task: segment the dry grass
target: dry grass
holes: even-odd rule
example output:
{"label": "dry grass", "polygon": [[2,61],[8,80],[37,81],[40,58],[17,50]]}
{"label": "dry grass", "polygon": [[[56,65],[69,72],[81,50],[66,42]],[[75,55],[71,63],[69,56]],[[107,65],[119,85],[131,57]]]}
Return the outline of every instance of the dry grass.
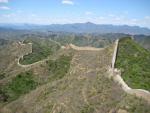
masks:
{"label": "dry grass", "polygon": [[67,74],[62,78],[58,80],[51,81],[51,82],[47,81],[48,73],[46,68],[46,64],[43,64],[40,68],[40,66],[33,68],[34,72],[37,76],[41,82],[46,81],[45,84],[40,85],[37,89],[32,91],[16,100],[6,105],[1,108],[1,112],[6,113],[59,113],[107,113],[111,111],[116,112],[120,109],[122,109],[133,113],[137,113],[137,109],[142,113],[146,113],[150,110],[150,106],[146,102],[142,100],[126,94],[123,91],[118,85],[111,80],[107,78],[107,74],[108,68],[111,64],[111,60],[113,52],[114,47],[113,45],[101,51],[74,51],[70,49],[59,52],[56,56],[63,54],[67,55],[70,54],[74,54],[72,59],[70,68]]}

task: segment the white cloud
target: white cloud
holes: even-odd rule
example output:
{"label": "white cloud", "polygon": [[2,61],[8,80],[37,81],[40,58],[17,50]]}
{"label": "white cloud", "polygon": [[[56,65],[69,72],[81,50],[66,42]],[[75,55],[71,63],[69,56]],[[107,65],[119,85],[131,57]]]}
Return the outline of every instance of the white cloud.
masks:
{"label": "white cloud", "polygon": [[85,12],[85,15],[92,15],[93,13],[89,11]]}
{"label": "white cloud", "polygon": [[[26,23],[43,24],[57,24],[74,23],[82,23],[90,21],[91,22],[99,24],[105,24],[122,25],[129,25],[133,26],[136,25],[144,27],[146,27],[150,28],[150,15],[146,15],[145,17],[141,18],[131,18],[127,16],[114,14],[115,15],[96,15],[95,13],[91,15],[87,16],[86,17],[85,13],[81,13],[81,15],[79,16],[74,17],[70,16],[64,17],[50,17],[52,16],[46,17],[42,17],[39,15],[32,13],[28,14],[24,13],[19,13],[15,12],[17,13],[1,14],[0,15],[0,23]],[[111,16],[113,17],[110,17]]]}
{"label": "white cloud", "polygon": [[62,0],[62,4],[74,5],[74,2],[71,0]]}
{"label": "white cloud", "polygon": [[107,16],[111,17],[115,17],[115,15],[114,14],[110,14]]}
{"label": "white cloud", "polygon": [[16,14],[12,13],[8,14],[1,15],[3,16],[1,17],[7,18],[11,18],[16,16]]}
{"label": "white cloud", "polygon": [[113,18],[117,21],[119,21],[123,18],[119,17]]}
{"label": "white cloud", "polygon": [[150,20],[150,16],[145,16],[144,18],[148,20]]}
{"label": "white cloud", "polygon": [[0,3],[8,3],[8,0],[0,0]]}
{"label": "white cloud", "polygon": [[21,10],[17,10],[16,13],[23,13],[23,11]]}
{"label": "white cloud", "polygon": [[128,11],[124,11],[124,14],[128,15],[130,13]]}
{"label": "white cloud", "polygon": [[32,17],[36,17],[38,15],[34,14],[31,14]]}
{"label": "white cloud", "polygon": [[0,9],[3,10],[10,10],[10,8],[6,6],[0,6]]}

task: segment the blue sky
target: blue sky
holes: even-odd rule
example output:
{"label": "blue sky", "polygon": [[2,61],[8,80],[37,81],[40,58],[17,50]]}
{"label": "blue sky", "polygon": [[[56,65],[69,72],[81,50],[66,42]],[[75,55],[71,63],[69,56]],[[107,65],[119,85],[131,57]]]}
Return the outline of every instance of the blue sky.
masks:
{"label": "blue sky", "polygon": [[0,0],[0,23],[23,23],[44,24],[54,24],[59,23],[57,24],[74,23],[81,23],[89,21],[94,23],[101,24],[110,24],[121,25],[125,24],[130,25],[136,25],[144,27],[149,27],[150,29],[150,0]]}

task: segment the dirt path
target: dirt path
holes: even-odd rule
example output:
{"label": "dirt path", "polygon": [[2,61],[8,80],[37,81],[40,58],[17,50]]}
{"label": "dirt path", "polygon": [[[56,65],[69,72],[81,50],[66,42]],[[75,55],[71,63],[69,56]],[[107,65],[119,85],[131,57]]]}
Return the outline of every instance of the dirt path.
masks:
{"label": "dirt path", "polygon": [[79,47],[72,44],[69,44],[69,45],[72,49],[80,51],[84,50],[91,51],[98,51],[103,49],[104,48],[100,48],[88,47]]}

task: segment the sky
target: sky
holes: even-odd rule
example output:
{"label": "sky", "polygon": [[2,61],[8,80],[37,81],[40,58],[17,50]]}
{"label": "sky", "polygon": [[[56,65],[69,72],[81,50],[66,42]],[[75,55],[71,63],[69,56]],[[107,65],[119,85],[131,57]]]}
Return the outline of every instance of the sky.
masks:
{"label": "sky", "polygon": [[150,0],[0,0],[0,23],[18,23],[39,24],[45,24],[43,25],[52,24],[60,24],[73,23],[77,23],[92,22],[98,24],[104,24],[125,25],[129,25],[133,26],[135,25],[143,27],[147,27],[150,28]]}

